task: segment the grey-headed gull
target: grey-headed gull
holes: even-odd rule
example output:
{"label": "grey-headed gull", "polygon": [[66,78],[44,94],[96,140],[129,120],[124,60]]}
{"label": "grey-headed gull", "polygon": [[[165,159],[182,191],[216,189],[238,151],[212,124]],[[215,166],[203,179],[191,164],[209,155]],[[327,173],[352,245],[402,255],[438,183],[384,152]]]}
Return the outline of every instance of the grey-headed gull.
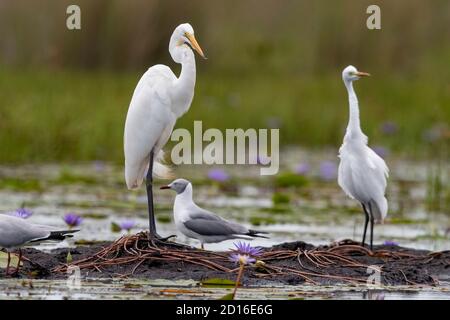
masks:
{"label": "grey-headed gull", "polygon": [[255,237],[268,238],[259,234],[268,233],[250,229],[242,225],[226,220],[219,216],[196,205],[193,200],[193,187],[189,180],[182,179],[177,179],[168,185],[160,187],[163,189],[171,189],[177,192],[174,204],[174,218],[177,229],[187,237],[196,239],[200,241],[202,249],[204,248],[204,243],[215,243],[231,239],[252,239]]}
{"label": "grey-headed gull", "polygon": [[8,260],[6,269],[6,273],[8,276],[10,269],[11,255],[11,251],[19,248],[19,260],[16,268],[13,274],[19,271],[20,264],[22,257],[21,247],[28,245],[35,245],[45,241],[60,241],[73,236],[71,233],[74,233],[80,230],[63,230],[50,226],[42,225],[31,223],[21,218],[4,214],[0,214],[0,248],[4,248],[7,252],[8,256]]}

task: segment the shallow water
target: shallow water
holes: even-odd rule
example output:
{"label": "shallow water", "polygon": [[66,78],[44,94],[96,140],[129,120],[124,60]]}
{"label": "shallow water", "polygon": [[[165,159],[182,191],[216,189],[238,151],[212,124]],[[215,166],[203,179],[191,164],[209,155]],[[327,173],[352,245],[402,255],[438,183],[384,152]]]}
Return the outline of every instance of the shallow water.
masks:
{"label": "shallow water", "polygon": [[[292,149],[282,153],[281,174],[292,171],[299,162],[308,162],[312,169],[306,174],[307,185],[299,187],[279,187],[272,177],[260,177],[258,166],[223,166],[232,179],[223,183],[211,181],[207,176],[211,166],[180,166],[175,169],[176,175],[194,181],[194,198],[199,205],[229,218],[270,233],[271,238],[253,240],[253,245],[270,246],[276,243],[299,240],[315,244],[323,244],[348,238],[359,240],[362,233],[363,215],[357,203],[346,197],[337,185],[336,180],[324,181],[319,175],[319,162],[325,160],[337,161],[334,152],[311,153],[304,150]],[[124,185],[122,167],[98,162],[85,164],[0,167],[0,213],[6,213],[23,206],[32,210],[34,214],[29,220],[38,223],[64,226],[62,218],[65,213],[74,212],[85,217],[76,239],[57,244],[43,244],[39,249],[48,250],[56,247],[73,246],[80,240],[114,240],[125,232],[112,232],[111,224],[127,219],[134,219],[138,225],[132,232],[145,229],[147,225],[146,196],[143,188],[138,191],[128,191]],[[390,211],[385,224],[375,226],[375,242],[393,241],[403,246],[432,250],[446,250],[450,248],[449,228],[450,224],[450,212],[444,204],[448,201],[449,167],[441,168],[440,177],[443,186],[433,198],[437,205],[430,202],[429,172],[434,164],[414,162],[398,159],[387,159],[391,170],[388,193]],[[164,282],[159,286],[152,282],[144,282],[136,288],[132,285],[135,280],[114,281],[112,286],[103,280],[87,281],[80,290],[68,290],[64,282],[33,280],[33,289],[28,288],[22,281],[0,279],[0,297],[45,298],[86,298],[127,297],[138,294],[145,298],[168,298],[170,294],[160,295],[162,288],[177,287],[181,284]],[[256,288],[241,290],[242,298],[261,294],[268,298],[290,298],[290,292],[299,292],[298,298],[363,298],[363,289],[348,287],[302,287]],[[155,201],[160,233],[164,235],[178,234],[178,241],[194,245],[199,244],[177,233],[171,221],[171,209],[175,195],[172,191],[156,189],[162,182],[155,183]],[[448,298],[448,288],[444,286],[439,288],[386,290],[385,298]],[[185,294],[191,298],[214,298],[223,294],[225,290],[198,288],[194,286],[194,293]],[[233,246],[233,240],[217,244],[206,244],[208,250],[227,250]],[[273,204],[272,196],[275,192],[287,196],[290,203]],[[183,288],[193,286],[183,284]]]}
{"label": "shallow water", "polygon": [[[54,281],[38,280],[20,280],[9,279],[1,281],[0,299],[143,299],[219,299],[232,292],[232,288],[206,288],[193,281],[144,280],[128,279],[91,279],[82,281],[80,287],[69,287],[67,281],[61,280]],[[387,286],[375,287],[343,285],[325,286],[294,286],[248,287],[238,289],[236,299],[348,299],[368,300],[382,299],[386,300],[393,299],[450,299],[450,282],[437,287]]]}

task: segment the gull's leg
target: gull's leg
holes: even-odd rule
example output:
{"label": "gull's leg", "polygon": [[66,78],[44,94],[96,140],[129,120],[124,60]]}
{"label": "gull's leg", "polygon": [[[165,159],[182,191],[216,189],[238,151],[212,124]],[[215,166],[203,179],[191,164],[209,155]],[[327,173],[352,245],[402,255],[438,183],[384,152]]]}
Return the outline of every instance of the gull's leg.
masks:
{"label": "gull's leg", "polygon": [[19,272],[21,260],[22,260],[22,251],[20,247],[19,250],[19,254],[17,266],[16,272]]}
{"label": "gull's leg", "polygon": [[370,250],[373,250],[373,239],[374,223],[374,218],[372,212],[371,203],[369,202],[370,219],[371,226],[370,241]]}
{"label": "gull's leg", "polygon": [[9,275],[10,264],[11,260],[11,255],[9,251],[7,251],[7,262],[6,271],[6,275]]}
{"label": "gull's leg", "polygon": [[201,249],[204,250],[204,243],[202,241],[201,245]]}
{"label": "gull's leg", "polygon": [[153,242],[164,242],[176,235],[172,235],[168,237],[164,238],[159,235],[156,230],[156,227],[154,211],[153,190],[152,191],[153,183],[153,174],[152,176],[153,169],[153,165],[154,155],[153,150],[150,154],[150,158],[149,167],[146,178],[146,186],[148,203],[149,219],[149,240]]}
{"label": "gull's leg", "polygon": [[20,264],[22,259],[22,251],[20,247],[19,249],[19,253],[17,266],[13,273],[11,274],[18,274],[20,268]]}
{"label": "gull's leg", "polygon": [[367,229],[369,220],[369,213],[368,213],[366,208],[364,204],[361,203],[362,205],[365,216],[365,221],[364,228],[363,237],[361,245],[363,247],[365,246],[365,242]]}

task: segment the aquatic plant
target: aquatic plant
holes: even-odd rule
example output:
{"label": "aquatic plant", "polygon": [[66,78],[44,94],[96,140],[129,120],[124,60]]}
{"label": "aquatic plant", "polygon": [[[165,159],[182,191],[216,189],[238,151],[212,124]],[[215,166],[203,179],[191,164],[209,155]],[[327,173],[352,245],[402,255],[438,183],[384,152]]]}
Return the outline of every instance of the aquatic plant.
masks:
{"label": "aquatic plant", "polygon": [[305,176],[294,173],[286,172],[278,174],[275,178],[275,185],[278,187],[284,188],[289,187],[298,187],[298,188],[306,186],[308,184],[308,180]]}
{"label": "aquatic plant", "polygon": [[131,229],[132,229],[136,226],[136,222],[132,220],[123,220],[119,225],[120,229],[123,230],[127,231],[129,233]]}
{"label": "aquatic plant", "polygon": [[374,152],[382,158],[384,159],[389,155],[389,151],[386,147],[380,146],[374,146],[373,149]]}
{"label": "aquatic plant", "polygon": [[335,162],[331,161],[324,161],[320,163],[319,171],[319,175],[322,180],[329,181],[336,179],[337,173],[337,167]]}
{"label": "aquatic plant", "polygon": [[309,173],[311,168],[309,163],[303,162],[304,163],[299,163],[295,168],[294,172],[300,175],[304,175],[303,176],[308,174]]}
{"label": "aquatic plant", "polygon": [[381,124],[380,129],[381,132],[386,135],[393,135],[398,132],[398,126],[395,122],[391,121],[386,121]]}
{"label": "aquatic plant", "polygon": [[272,201],[273,205],[285,204],[289,204],[290,203],[290,199],[289,195],[283,193],[277,192],[275,192],[272,196]]}
{"label": "aquatic plant", "polygon": [[233,263],[239,264],[239,271],[237,276],[236,281],[235,287],[231,296],[231,299],[234,299],[241,279],[244,271],[245,266],[255,263],[257,257],[261,256],[262,252],[262,249],[257,247],[253,247],[248,243],[239,241],[236,243],[234,243],[236,249],[232,249],[230,255],[230,261],[235,262]]}
{"label": "aquatic plant", "polygon": [[398,243],[394,241],[393,241],[388,240],[384,241],[383,245],[390,246],[396,246],[400,245]]}
{"label": "aquatic plant", "polygon": [[208,178],[214,181],[220,182],[224,182],[228,180],[229,180],[229,175],[225,170],[221,169],[211,169],[208,173]]}
{"label": "aquatic plant", "polygon": [[63,218],[64,222],[68,225],[69,229],[75,227],[79,226],[82,223],[83,219],[83,218],[78,215],[74,213],[67,213]]}
{"label": "aquatic plant", "polygon": [[17,210],[13,212],[13,215],[20,218],[25,219],[26,219],[33,215],[33,212],[31,210],[24,208],[18,208]]}

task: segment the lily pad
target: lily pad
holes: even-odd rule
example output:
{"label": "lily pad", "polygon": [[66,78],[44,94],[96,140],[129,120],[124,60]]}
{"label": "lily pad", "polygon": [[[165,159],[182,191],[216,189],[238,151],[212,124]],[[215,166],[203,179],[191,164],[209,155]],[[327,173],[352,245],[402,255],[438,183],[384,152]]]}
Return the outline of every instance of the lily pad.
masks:
{"label": "lily pad", "polygon": [[219,300],[234,300],[233,293],[228,293],[230,294],[227,294],[220,298]]}
{"label": "lily pad", "polygon": [[212,288],[217,287],[233,287],[236,285],[235,281],[227,279],[219,278],[210,278],[202,281],[201,280],[201,285],[204,287]]}

